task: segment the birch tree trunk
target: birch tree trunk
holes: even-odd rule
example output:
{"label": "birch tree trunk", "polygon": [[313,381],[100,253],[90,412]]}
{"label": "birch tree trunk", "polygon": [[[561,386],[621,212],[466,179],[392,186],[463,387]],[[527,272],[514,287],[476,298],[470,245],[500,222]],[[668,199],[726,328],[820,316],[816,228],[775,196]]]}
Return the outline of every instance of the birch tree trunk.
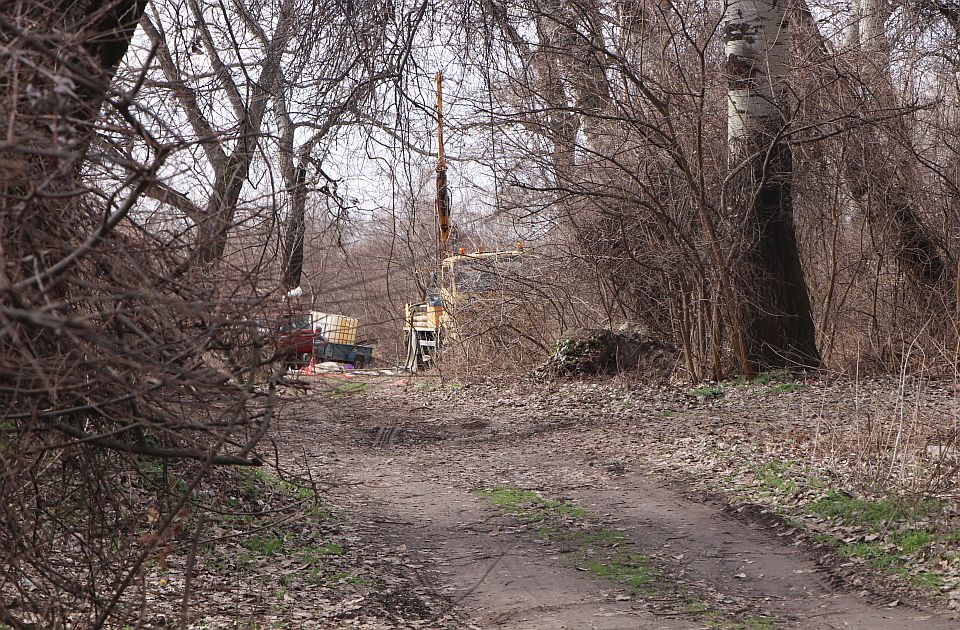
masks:
{"label": "birch tree trunk", "polygon": [[792,210],[792,161],[789,147],[782,140],[781,133],[788,121],[785,98],[787,66],[791,42],[786,12],[788,0],[731,0],[727,6],[722,30],[725,49],[725,71],[728,88],[728,139],[731,174],[727,187],[728,205],[736,204],[740,253],[736,274],[739,321],[745,354],[744,371],[749,372],[784,367],[817,367],[821,361],[816,345],[810,304],[799,255]]}

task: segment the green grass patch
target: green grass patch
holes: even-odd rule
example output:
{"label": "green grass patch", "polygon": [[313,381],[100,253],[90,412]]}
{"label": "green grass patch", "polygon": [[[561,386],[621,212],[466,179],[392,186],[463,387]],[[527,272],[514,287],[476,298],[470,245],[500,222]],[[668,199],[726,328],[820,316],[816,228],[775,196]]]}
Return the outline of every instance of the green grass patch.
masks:
{"label": "green grass patch", "polygon": [[749,385],[758,386],[762,387],[761,392],[768,394],[778,394],[793,393],[805,390],[808,386],[793,381],[793,376],[789,370],[782,369],[760,373],[748,382]]}
{"label": "green grass patch", "polygon": [[[318,576],[323,576],[323,582],[327,580],[326,574],[329,570],[327,563],[329,559],[344,555],[344,548],[337,543],[314,544],[299,544],[291,533],[282,535],[254,535],[240,541],[241,550],[231,555],[231,559],[238,569],[249,570],[262,564],[268,560],[281,557],[286,558],[294,558],[308,565],[307,572],[313,581],[317,583]],[[221,572],[227,568],[226,558],[219,556],[208,560],[208,566]]]}
{"label": "green grass patch", "polygon": [[942,577],[938,574],[926,571],[922,571],[916,574],[908,576],[908,579],[912,585],[923,590],[937,592],[939,593],[941,587],[944,583]]}
{"label": "green grass patch", "polygon": [[242,546],[258,556],[265,557],[273,557],[281,554],[284,550],[285,537],[277,535],[268,536],[255,535],[239,542]]}
{"label": "green grass patch", "polygon": [[903,532],[899,532],[890,538],[900,548],[903,554],[912,555],[928,547],[933,543],[934,537],[932,533],[924,529],[919,529]]}
{"label": "green grass patch", "polygon": [[578,506],[546,497],[537,492],[509,486],[498,486],[493,488],[476,491],[477,495],[484,498],[502,511],[528,523],[539,522],[535,531],[540,537],[557,544],[563,552],[570,554],[578,566],[594,575],[623,585],[632,597],[643,587],[654,584],[659,577],[658,571],[650,565],[647,557],[637,551],[634,545],[618,530],[594,526],[584,521],[591,513]]}
{"label": "green grass patch", "polygon": [[871,528],[878,531],[889,524],[912,521],[939,514],[943,508],[943,504],[935,500],[924,500],[912,502],[895,500],[887,498],[875,500],[855,498],[835,491],[830,491],[823,497],[810,505],[810,511],[823,517],[838,520],[847,525],[857,525]]}
{"label": "green grass patch", "polygon": [[712,608],[706,603],[694,596],[687,596],[682,611],[688,617],[694,619],[705,627],[727,630],[774,630],[775,622],[772,618],[764,616],[751,616],[740,619],[733,619],[725,613]]}
{"label": "green grass patch", "polygon": [[939,515],[943,510],[943,503],[936,500],[895,500],[891,498],[872,499],[861,499],[831,491],[811,505],[810,510],[814,513],[841,523],[865,528],[873,531],[875,540],[846,543],[824,534],[816,534],[813,538],[831,547],[841,556],[860,559],[868,567],[887,573],[901,576],[916,587],[935,591],[941,580],[936,574],[926,572],[910,575],[907,570],[912,558],[928,553],[937,542],[946,542],[950,535],[942,536],[926,527],[910,527],[911,523]]}
{"label": "green grass patch", "polygon": [[612,554],[608,553],[600,559],[586,559],[583,567],[596,576],[614,581],[625,586],[631,595],[636,595],[643,587],[657,582],[660,576],[656,570],[650,567],[646,556],[626,551],[621,551]]}
{"label": "green grass patch", "polygon": [[594,526],[538,526],[537,531],[540,536],[548,541],[556,543],[561,551],[569,554],[577,566],[600,578],[607,579],[622,585],[630,596],[634,596],[643,590],[651,590],[661,578],[660,574],[645,555],[638,552],[635,546],[619,531],[614,529]]}
{"label": "green grass patch", "polygon": [[375,583],[370,579],[347,572],[339,572],[332,575],[327,578],[328,582],[335,585],[342,584],[348,584],[354,586],[371,586]]}
{"label": "green grass patch", "polygon": [[751,616],[743,619],[742,621],[730,626],[731,630],[773,630],[775,627],[775,623],[772,618],[764,616]]}
{"label": "green grass patch", "polygon": [[767,387],[764,391],[770,394],[774,394],[793,393],[803,391],[807,386],[799,383],[791,382],[783,382],[785,383],[780,383]]}
{"label": "green grass patch", "polygon": [[762,391],[769,393],[789,393],[803,390],[807,386],[791,381],[792,376],[788,370],[776,370],[761,373],[750,380],[739,379],[704,385],[688,390],[687,395],[694,397],[703,397],[709,399],[718,398],[724,395],[727,389],[753,386],[766,386]]}
{"label": "green grass patch", "polygon": [[517,516],[525,520],[543,520],[550,516],[564,516],[570,518],[580,518],[589,515],[588,511],[568,503],[548,498],[536,492],[514,487],[499,486],[493,488],[477,491],[477,495],[485,498],[493,505],[506,512]]}
{"label": "green grass patch", "polygon": [[707,386],[703,386],[691,389],[687,391],[687,395],[694,397],[703,397],[707,399],[712,399],[721,397],[724,393],[724,388],[719,385],[709,385]]}
{"label": "green grass patch", "polygon": [[840,555],[850,558],[859,558],[863,560],[867,566],[876,569],[889,569],[897,565],[899,561],[896,555],[885,549],[882,544],[875,542],[859,542],[857,543],[845,544],[839,547],[839,551]]}
{"label": "green grass patch", "polygon": [[[546,497],[536,492],[509,486],[498,486],[474,492],[503,512],[531,525],[538,536],[546,542],[554,545],[568,562],[596,577],[616,583],[632,598],[640,594],[653,596],[675,588],[645,554],[619,530],[601,526],[596,516],[583,508]],[[766,630],[773,628],[773,621],[765,617],[736,618],[724,612],[712,610],[701,603],[698,598],[691,596],[687,598],[688,606],[677,611],[710,627],[729,629]]]}
{"label": "green grass patch", "polygon": [[370,384],[368,383],[351,381],[341,384],[326,393],[330,398],[344,398],[349,396],[366,394],[370,388]]}
{"label": "green grass patch", "polygon": [[843,543],[835,537],[821,532],[811,532],[809,535],[812,540],[825,546],[831,548],[839,548]]}
{"label": "green grass patch", "polygon": [[312,563],[319,563],[326,557],[343,555],[344,551],[343,547],[334,543],[327,543],[322,545],[306,545],[298,550],[299,557],[305,562]]}
{"label": "green grass patch", "polygon": [[789,370],[783,369],[770,371],[761,372],[748,382],[753,385],[769,385],[773,383],[779,383],[784,381],[788,381],[791,377]]}
{"label": "green grass patch", "polygon": [[894,532],[883,539],[846,543],[826,534],[816,533],[810,537],[830,547],[843,557],[860,559],[867,567],[893,575],[898,575],[904,578],[915,587],[924,590],[937,592],[942,583],[942,578],[938,574],[926,571],[910,574],[907,569],[911,557],[930,549],[937,540],[937,535],[926,529],[909,529]]}
{"label": "green grass patch", "polygon": [[759,387],[761,392],[769,394],[779,394],[803,391],[808,386],[793,381],[791,373],[787,370],[777,370],[761,373],[749,381],[742,378],[702,386],[687,390],[688,396],[710,399],[718,398],[724,395],[729,388]]}
{"label": "green grass patch", "polygon": [[[249,501],[260,501],[265,499],[270,495],[281,495],[286,498],[304,503],[307,513],[324,521],[332,516],[332,511],[318,496],[310,486],[299,482],[281,479],[261,469],[255,468],[243,468],[236,472],[237,487],[243,498]],[[243,509],[243,503],[238,497],[229,497],[226,501],[227,506],[233,509]]]}
{"label": "green grass patch", "polygon": [[788,474],[794,466],[792,462],[769,461],[757,466],[754,471],[757,479],[763,487],[779,495],[790,495],[797,491],[798,487],[797,482],[790,478]]}

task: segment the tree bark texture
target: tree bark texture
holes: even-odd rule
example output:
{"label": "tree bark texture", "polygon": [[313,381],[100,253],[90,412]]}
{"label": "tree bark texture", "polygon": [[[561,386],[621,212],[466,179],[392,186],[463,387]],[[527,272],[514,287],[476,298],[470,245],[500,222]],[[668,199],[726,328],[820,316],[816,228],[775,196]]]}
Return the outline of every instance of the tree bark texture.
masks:
{"label": "tree bark texture", "polygon": [[[64,234],[81,232],[77,196],[80,167],[93,138],[93,128],[116,68],[125,53],[147,0],[89,0],[85,2],[38,2],[6,3],[0,10],[0,61],[4,62],[5,74],[0,79],[0,117],[7,146],[0,154],[0,261],[6,260],[8,266],[0,269],[0,290],[65,260],[80,243],[75,239],[64,239]],[[16,301],[22,306],[30,302],[30,296],[22,293]]]}
{"label": "tree bark texture", "polygon": [[792,161],[789,147],[781,139],[780,134],[788,120],[785,105],[786,74],[791,41],[786,13],[787,0],[732,0],[727,6],[722,29],[725,48],[725,71],[728,88],[728,138],[731,175],[728,185],[728,203],[737,207],[739,265],[735,274],[747,372],[786,367],[818,367],[821,361],[816,345],[810,303],[799,255],[792,210]]}
{"label": "tree bark texture", "polygon": [[289,291],[301,285],[303,271],[307,192],[305,182],[307,168],[303,165],[297,165],[293,189],[287,191],[289,199],[283,248],[282,279],[284,288]]}

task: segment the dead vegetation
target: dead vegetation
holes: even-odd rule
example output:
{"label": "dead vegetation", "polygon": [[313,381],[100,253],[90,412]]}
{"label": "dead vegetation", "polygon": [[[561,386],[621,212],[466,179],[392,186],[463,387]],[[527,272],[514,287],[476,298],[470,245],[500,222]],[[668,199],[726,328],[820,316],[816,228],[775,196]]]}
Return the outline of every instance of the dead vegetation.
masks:
{"label": "dead vegetation", "polygon": [[[901,3],[893,13],[876,1],[822,21],[826,6],[798,3],[774,25],[757,25],[757,48],[733,59],[722,51],[740,45],[732,13],[688,1],[667,5],[546,0],[452,4],[269,0],[230,3],[111,0],[61,3],[8,1],[0,12],[0,497],[0,622],[18,629],[142,624],[155,605],[185,624],[198,603],[205,544],[235,535],[205,510],[244,484],[246,472],[212,473],[216,466],[262,464],[262,442],[281,411],[275,391],[284,378],[271,325],[281,311],[311,308],[360,316],[385,368],[403,354],[403,304],[421,299],[436,268],[433,201],[435,112],[426,104],[437,59],[452,60],[448,152],[454,246],[472,252],[523,248],[522,262],[487,295],[460,310],[440,373],[445,380],[521,374],[537,367],[548,377],[604,376],[694,385],[658,411],[696,420],[737,400],[768,397],[806,425],[757,414],[757,427],[696,425],[735,446],[716,455],[717,437],[651,443],[746,485],[765,489],[751,499],[823,525],[833,552],[882,570],[907,557],[906,578],[955,592],[953,525],[939,530],[934,518],[952,522],[960,463],[953,389],[958,363],[957,170],[956,6],[934,2]],[[367,603],[335,614],[428,625],[440,618],[399,591],[351,585]],[[316,554],[337,529],[316,523],[296,532],[278,519],[242,524],[279,538],[276,556],[300,557],[296,573],[337,564],[305,559],[289,538],[303,533]],[[847,374],[852,385],[811,388],[787,374],[759,383],[779,368]],[[310,520],[310,509],[270,503],[234,507]],[[147,578],[161,580],[173,558],[180,583],[158,594],[146,588]],[[846,523],[869,503],[890,508],[881,522]],[[901,518],[900,504],[940,503],[919,520]],[[347,595],[338,581],[315,606],[336,608]],[[738,90],[767,90],[771,92],[737,111]],[[550,406],[557,388],[581,386],[567,377],[560,384],[538,381]],[[813,488],[824,476],[839,480],[846,496]],[[768,34],[788,24],[801,35],[789,43]],[[338,401],[366,390],[338,387],[325,397]],[[299,287],[303,296],[294,307],[284,294]],[[225,555],[245,553],[230,542]]]}
{"label": "dead vegetation", "polygon": [[536,369],[538,373],[548,376],[597,376],[629,372],[652,381],[668,381],[676,370],[676,350],[665,345],[657,340],[648,337],[639,331],[611,331],[602,330],[581,330],[569,332],[556,342],[545,362]]}

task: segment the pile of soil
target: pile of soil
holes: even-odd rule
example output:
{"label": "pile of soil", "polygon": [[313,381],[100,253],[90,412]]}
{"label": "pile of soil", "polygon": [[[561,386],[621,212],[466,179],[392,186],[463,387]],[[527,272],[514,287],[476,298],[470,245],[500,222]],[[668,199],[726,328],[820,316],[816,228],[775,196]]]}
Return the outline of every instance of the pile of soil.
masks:
{"label": "pile of soil", "polygon": [[654,380],[667,380],[676,368],[677,349],[636,330],[613,331],[605,329],[579,329],[567,333],[555,343],[545,362],[537,369],[540,374],[548,376],[587,376],[611,374],[622,372],[636,372]]}

